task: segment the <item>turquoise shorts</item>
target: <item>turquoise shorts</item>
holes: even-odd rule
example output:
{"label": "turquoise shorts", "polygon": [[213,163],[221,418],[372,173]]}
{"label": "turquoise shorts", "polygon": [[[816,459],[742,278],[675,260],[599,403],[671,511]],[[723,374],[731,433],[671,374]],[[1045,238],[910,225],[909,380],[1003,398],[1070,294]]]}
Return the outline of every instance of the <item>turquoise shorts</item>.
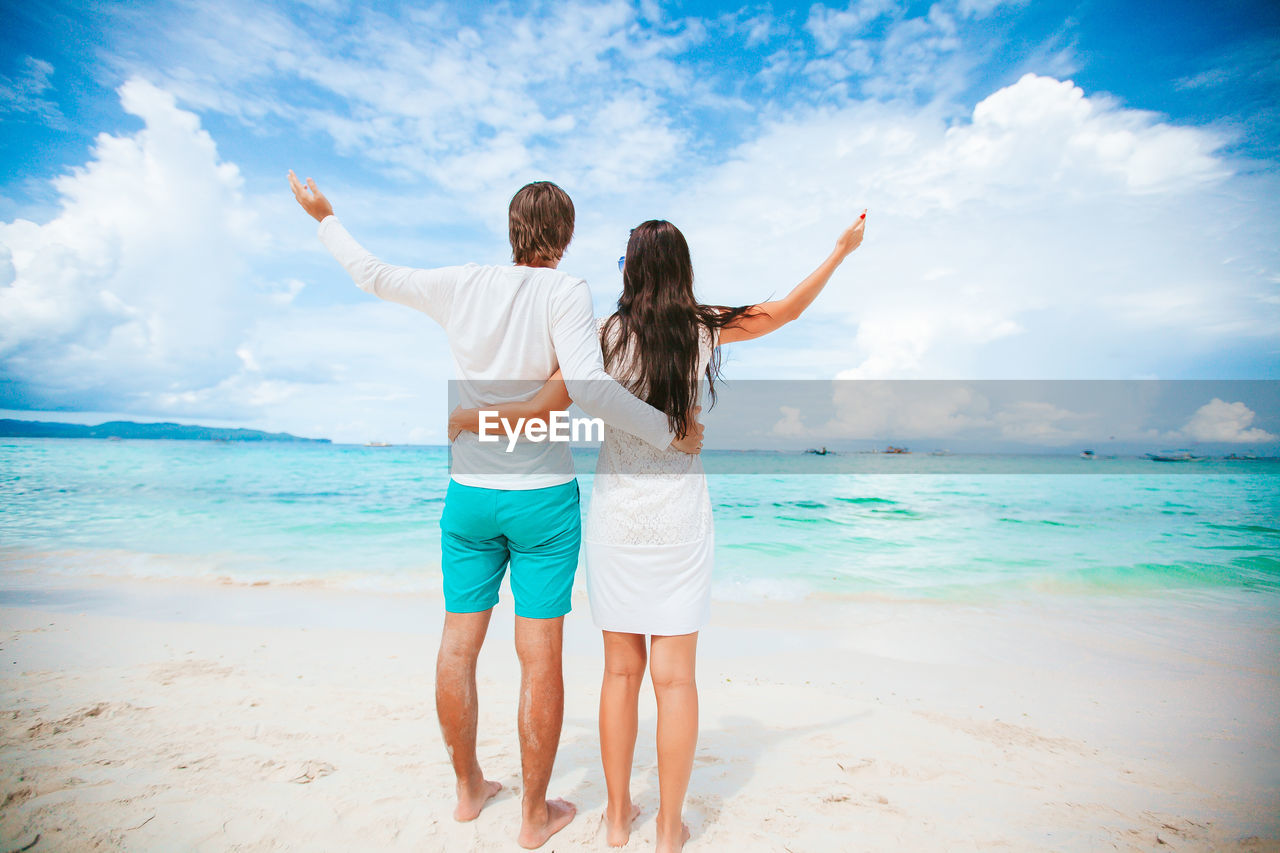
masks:
{"label": "turquoise shorts", "polygon": [[466,486],[450,479],[440,524],[443,580],[446,612],[469,613],[489,610],[499,601],[499,589],[509,562],[511,569],[511,585],[516,615],[528,618],[556,618],[571,610],[571,594],[580,550],[581,522],[577,479],[561,485],[532,490],[500,490]]}

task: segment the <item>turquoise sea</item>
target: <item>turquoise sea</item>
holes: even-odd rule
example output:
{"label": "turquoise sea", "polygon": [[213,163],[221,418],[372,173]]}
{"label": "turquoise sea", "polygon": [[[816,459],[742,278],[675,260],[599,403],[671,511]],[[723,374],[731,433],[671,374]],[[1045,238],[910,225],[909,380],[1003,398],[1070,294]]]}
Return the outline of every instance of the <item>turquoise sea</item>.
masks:
{"label": "turquoise sea", "polygon": [[[955,457],[931,460],[841,456],[811,457],[799,464],[785,453],[710,453],[707,458],[716,526],[717,596],[724,599],[796,598],[811,594],[978,600],[1019,595],[1173,593],[1280,596],[1280,462],[1220,460],[1168,465],[1133,459],[1085,461],[1072,457]],[[71,582],[83,576],[227,579],[239,583],[302,583],[396,591],[428,591],[439,587],[438,523],[447,479],[446,448],[65,439],[0,440],[0,579],[10,583]],[[575,451],[585,500],[589,500],[594,451]]]}

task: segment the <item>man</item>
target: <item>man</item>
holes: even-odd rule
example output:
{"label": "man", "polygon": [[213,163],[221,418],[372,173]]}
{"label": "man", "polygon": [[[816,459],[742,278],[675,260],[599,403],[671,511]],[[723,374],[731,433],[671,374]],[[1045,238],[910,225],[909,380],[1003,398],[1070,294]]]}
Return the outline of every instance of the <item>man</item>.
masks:
{"label": "man", "polygon": [[[516,613],[515,640],[522,669],[518,722],[523,780],[523,815],[518,841],[524,848],[538,848],[573,819],[575,807],[566,801],[545,799],[563,720],[562,637],[581,540],[578,493],[567,442],[519,442],[508,452],[506,442],[480,442],[475,434],[465,434],[452,446],[450,482],[440,526],[446,615],[437,664],[436,697],[439,720],[457,779],[456,820],[472,821],[502,786],[484,778],[476,756],[476,662],[508,562]],[[574,233],[574,207],[565,191],[550,182],[529,183],[514,196],[509,207],[509,231],[514,266],[469,265],[428,270],[392,266],[377,260],[348,234],[311,178],[304,187],[291,170],[288,177],[297,201],[318,222],[321,240],[363,290],[425,312],[446,329],[457,375],[459,396],[464,407],[485,406],[529,397],[559,368],[572,399],[585,411],[658,447],[696,453],[701,447],[701,426],[677,440],[669,429],[666,415],[635,398],[605,373],[587,284],[556,269]]]}

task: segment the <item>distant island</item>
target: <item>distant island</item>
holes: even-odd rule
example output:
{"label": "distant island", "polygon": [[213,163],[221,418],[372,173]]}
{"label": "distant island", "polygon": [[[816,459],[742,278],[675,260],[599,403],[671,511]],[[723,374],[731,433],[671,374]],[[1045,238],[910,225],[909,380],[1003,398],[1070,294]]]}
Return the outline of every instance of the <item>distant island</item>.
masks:
{"label": "distant island", "polygon": [[329,439],[304,438],[285,433],[273,433],[241,428],[222,428],[171,423],[141,423],[126,421],[112,421],[93,426],[67,423],[0,419],[0,437],[94,438],[101,439],[152,439],[263,442],[282,442],[331,443]]}

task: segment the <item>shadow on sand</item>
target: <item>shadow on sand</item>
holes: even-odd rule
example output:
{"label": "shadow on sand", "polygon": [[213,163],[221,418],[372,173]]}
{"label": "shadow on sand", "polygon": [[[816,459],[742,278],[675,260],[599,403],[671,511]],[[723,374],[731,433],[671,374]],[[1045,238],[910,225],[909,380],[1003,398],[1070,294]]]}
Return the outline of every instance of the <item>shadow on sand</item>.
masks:
{"label": "shadow on sand", "polygon": [[[864,712],[790,728],[781,728],[745,715],[722,716],[717,723],[701,730],[686,802],[686,820],[695,839],[717,821],[725,803],[743,791],[755,776],[761,759],[772,750],[788,742],[840,727],[865,716]],[[596,719],[567,718],[556,764],[558,774],[572,772],[577,768],[586,768],[586,774],[564,794],[552,792],[552,796],[564,796],[578,806],[580,814],[604,809],[608,797],[600,764]],[[657,811],[658,789],[654,720],[642,712],[632,774],[632,798],[643,810],[636,826],[653,819]]]}

